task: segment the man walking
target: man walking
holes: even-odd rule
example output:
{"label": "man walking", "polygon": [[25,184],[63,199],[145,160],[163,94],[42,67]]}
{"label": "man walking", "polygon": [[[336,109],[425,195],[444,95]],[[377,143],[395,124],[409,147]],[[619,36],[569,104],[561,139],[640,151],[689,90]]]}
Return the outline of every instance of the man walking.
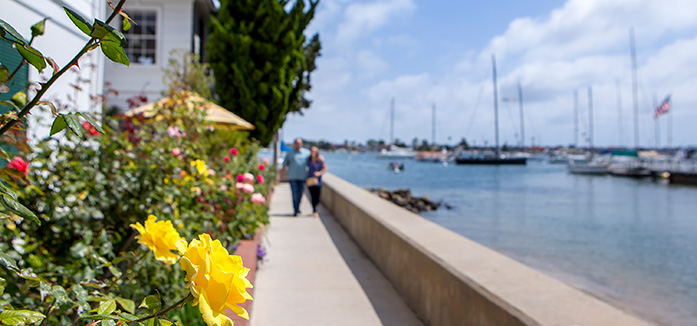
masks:
{"label": "man walking", "polygon": [[307,163],[311,152],[302,147],[302,141],[300,138],[296,138],[293,145],[293,149],[286,154],[283,164],[282,170],[283,172],[287,171],[288,180],[291,188],[294,212],[294,216],[298,216],[300,213],[299,207],[301,201],[307,175],[306,169],[308,165]]}

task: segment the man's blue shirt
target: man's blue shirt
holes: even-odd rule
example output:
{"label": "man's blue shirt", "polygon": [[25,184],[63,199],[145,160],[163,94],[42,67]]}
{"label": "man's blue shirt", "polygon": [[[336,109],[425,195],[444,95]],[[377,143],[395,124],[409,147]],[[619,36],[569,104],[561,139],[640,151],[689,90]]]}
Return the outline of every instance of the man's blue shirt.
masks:
{"label": "man's blue shirt", "polygon": [[287,166],[287,174],[289,180],[305,180],[307,175],[306,169],[307,167],[307,162],[310,155],[310,151],[302,147],[298,153],[293,149],[286,154],[283,164],[285,166]]}

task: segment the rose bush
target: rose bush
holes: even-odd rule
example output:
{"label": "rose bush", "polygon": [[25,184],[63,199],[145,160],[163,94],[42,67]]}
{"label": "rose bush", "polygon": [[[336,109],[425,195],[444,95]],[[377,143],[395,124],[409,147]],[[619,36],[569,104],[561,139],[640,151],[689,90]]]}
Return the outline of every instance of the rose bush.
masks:
{"label": "rose bush", "polygon": [[[188,109],[182,94],[171,94],[172,101],[164,104],[155,118],[146,120],[141,117],[113,119],[105,128],[106,135],[85,134],[86,142],[73,134],[66,134],[66,140],[47,139],[38,144],[27,160],[29,166],[26,177],[16,181],[21,190],[18,199],[39,217],[41,224],[6,221],[0,226],[0,252],[16,263],[17,273],[0,268],[0,282],[4,282],[4,293],[0,305],[44,312],[48,317],[47,324],[72,324],[80,318],[100,318],[104,314],[103,324],[116,323],[120,320],[135,320],[162,310],[162,300],[170,303],[192,292],[178,268],[167,264],[175,263],[182,251],[171,251],[182,238],[190,240],[205,234],[229,251],[241,240],[249,237],[268,222],[267,207],[258,199],[268,196],[269,185],[263,182],[264,178],[273,180],[272,169],[260,169],[255,146],[240,132],[210,129],[199,111]],[[220,321],[218,304],[209,298],[203,307],[199,297],[196,302],[208,320]],[[138,242],[154,249],[155,255],[139,254]],[[246,175],[242,182],[246,190],[236,188],[237,181],[232,175]],[[229,160],[224,159],[232,150],[238,153]],[[150,301],[136,308],[135,302]],[[108,307],[99,309],[104,302],[110,303]],[[155,215],[163,221],[154,221]],[[16,167],[24,169],[24,163]],[[187,325],[196,324],[188,320]]]}

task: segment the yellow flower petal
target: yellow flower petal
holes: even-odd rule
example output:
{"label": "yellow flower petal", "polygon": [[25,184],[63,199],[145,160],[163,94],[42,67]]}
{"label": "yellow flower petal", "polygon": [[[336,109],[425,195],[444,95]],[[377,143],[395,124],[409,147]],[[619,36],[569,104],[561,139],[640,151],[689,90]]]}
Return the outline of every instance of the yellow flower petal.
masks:
{"label": "yellow flower petal", "polygon": [[129,225],[139,232],[137,238],[139,243],[146,246],[153,251],[155,258],[168,264],[175,264],[179,256],[172,252],[172,250],[179,250],[178,246],[183,247],[179,243],[183,240],[175,229],[170,221],[156,221],[156,216],[150,215],[145,222],[145,227],[139,223]]}

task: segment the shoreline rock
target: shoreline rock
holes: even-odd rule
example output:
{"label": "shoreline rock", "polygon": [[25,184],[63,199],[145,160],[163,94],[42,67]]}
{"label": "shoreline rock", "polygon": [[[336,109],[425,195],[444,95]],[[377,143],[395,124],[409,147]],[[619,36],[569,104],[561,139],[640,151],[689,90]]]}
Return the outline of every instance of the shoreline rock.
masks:
{"label": "shoreline rock", "polygon": [[[416,197],[412,195],[409,189],[405,188],[392,191],[389,191],[382,188],[375,189],[367,189],[372,193],[376,194],[380,197],[408,210],[415,213],[419,213],[425,211],[435,211],[441,206],[442,202],[435,202],[426,195],[420,197]],[[451,209],[450,205],[445,204],[446,208]]]}

